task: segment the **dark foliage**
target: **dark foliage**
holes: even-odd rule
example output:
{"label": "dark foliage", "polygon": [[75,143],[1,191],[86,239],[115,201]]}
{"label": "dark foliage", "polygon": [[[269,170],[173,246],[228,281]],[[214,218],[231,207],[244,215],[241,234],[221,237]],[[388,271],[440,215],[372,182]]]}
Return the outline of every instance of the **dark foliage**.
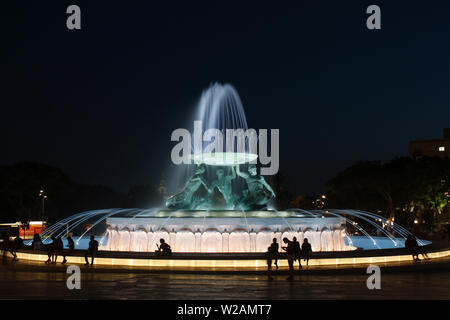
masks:
{"label": "dark foliage", "polygon": [[38,192],[43,189],[48,197],[45,200],[45,212],[44,219],[50,222],[54,222],[76,213],[96,209],[126,207],[143,207],[156,197],[156,190],[148,186],[140,186],[131,188],[128,197],[106,186],[94,186],[82,184],[73,181],[63,172],[58,168],[39,163],[25,162],[6,166],[0,166],[0,220],[8,222],[38,220],[42,219],[42,202]]}
{"label": "dark foliage", "polygon": [[432,158],[424,157],[417,160],[405,157],[395,159],[384,164],[377,162],[360,162],[342,171],[328,183],[327,202],[327,208],[343,208],[360,209],[380,213],[387,217],[395,217],[396,221],[404,226],[411,227],[415,219],[426,228],[430,230],[437,230],[443,220],[448,219],[450,180],[450,160],[446,158]]}

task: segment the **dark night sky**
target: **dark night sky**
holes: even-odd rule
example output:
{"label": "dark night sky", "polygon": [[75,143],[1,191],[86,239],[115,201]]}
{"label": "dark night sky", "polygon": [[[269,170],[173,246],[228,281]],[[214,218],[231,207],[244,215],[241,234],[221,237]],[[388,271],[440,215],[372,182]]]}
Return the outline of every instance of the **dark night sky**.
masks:
{"label": "dark night sky", "polygon": [[[61,1],[17,2],[2,5],[2,83],[0,126],[1,147],[0,164],[9,164],[21,160],[39,161],[62,168],[74,179],[85,183],[109,185],[123,191],[136,184],[158,184],[162,171],[167,173],[171,147],[170,134],[176,128],[192,126],[188,122],[203,89],[215,81],[232,83],[238,91],[245,108],[249,128],[280,128],[281,149],[280,164],[282,173],[287,174],[292,191],[307,193],[322,192],[326,182],[339,171],[359,160],[386,160],[407,154],[408,141],[414,139],[441,138],[443,127],[449,127],[450,6],[438,1],[296,1],[288,4],[283,2],[243,1],[239,6],[227,1],[212,2],[88,1]],[[382,11],[382,30],[370,31],[365,27],[366,9],[369,4],[379,4]],[[82,31],[69,31],[66,27],[66,7],[71,4],[79,4],[82,11]]]}

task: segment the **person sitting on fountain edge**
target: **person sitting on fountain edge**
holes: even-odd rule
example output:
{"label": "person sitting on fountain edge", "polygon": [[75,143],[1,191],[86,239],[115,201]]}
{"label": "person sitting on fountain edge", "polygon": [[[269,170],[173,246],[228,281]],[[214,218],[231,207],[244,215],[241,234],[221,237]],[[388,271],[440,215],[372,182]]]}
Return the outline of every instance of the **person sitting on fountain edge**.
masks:
{"label": "person sitting on fountain edge", "polygon": [[158,246],[157,244],[158,249],[156,252],[161,255],[170,256],[172,253],[171,246],[165,242],[165,240],[161,238],[160,241],[160,245]]}
{"label": "person sitting on fountain edge", "polygon": [[273,241],[269,248],[269,250],[272,254],[272,258],[274,259],[274,263],[276,267],[277,271],[279,268],[278,263],[279,249],[279,245],[277,242],[277,238],[273,238]]}
{"label": "person sitting on fountain edge", "polygon": [[[69,250],[68,251],[69,254],[72,254],[74,250],[75,246],[75,244],[72,238],[72,233],[69,233],[66,239],[67,239],[68,245]],[[62,264],[65,264],[67,262],[66,258],[66,254],[64,254]]]}
{"label": "person sitting on fountain edge", "polygon": [[[238,208],[245,210],[250,208],[261,207],[265,206],[272,198],[275,198],[275,194],[269,184],[265,181],[264,177],[257,174],[257,169],[255,165],[251,164],[248,167],[248,173],[242,172],[241,173],[239,165],[236,166],[236,171],[237,175],[241,177],[246,181],[248,188],[249,192],[238,200],[237,205]],[[265,190],[265,189],[270,192],[270,197]]]}
{"label": "person sitting on fountain edge", "polygon": [[300,271],[302,268],[301,261],[302,253],[301,249],[300,244],[295,236],[294,238],[293,236],[293,241],[292,241],[294,249],[294,259],[298,260],[299,267]]}
{"label": "person sitting on fountain edge", "polygon": [[304,240],[301,249],[302,256],[305,262],[306,260],[306,262],[307,267],[309,264],[309,262],[310,256],[312,252],[312,248],[310,243],[309,243],[307,238],[304,238]]}

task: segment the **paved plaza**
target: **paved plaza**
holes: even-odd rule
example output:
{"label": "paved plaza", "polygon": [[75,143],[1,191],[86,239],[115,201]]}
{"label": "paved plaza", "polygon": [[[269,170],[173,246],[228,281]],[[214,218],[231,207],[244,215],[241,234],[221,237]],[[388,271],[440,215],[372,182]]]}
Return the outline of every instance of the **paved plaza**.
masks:
{"label": "paved plaza", "polygon": [[0,266],[0,299],[7,299],[450,299],[450,258],[435,261],[391,266],[381,266],[381,290],[367,290],[366,281],[368,276],[363,268],[341,270],[309,270],[297,276],[293,282],[286,281],[286,274],[275,275],[273,281],[268,281],[266,276],[261,273],[250,274],[228,273],[187,273],[149,272],[141,269],[131,270],[116,270],[105,268],[81,268],[81,290],[69,290],[66,286],[66,280],[69,275],[65,273],[65,267],[60,265],[49,266],[21,261],[15,264],[8,260]]}

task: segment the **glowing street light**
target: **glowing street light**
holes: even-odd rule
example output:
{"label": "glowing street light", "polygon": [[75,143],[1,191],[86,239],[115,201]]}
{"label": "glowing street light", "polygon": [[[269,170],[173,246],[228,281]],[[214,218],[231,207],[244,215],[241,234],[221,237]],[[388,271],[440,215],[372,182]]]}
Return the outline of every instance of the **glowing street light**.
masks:
{"label": "glowing street light", "polygon": [[44,220],[45,206],[45,200],[47,199],[47,195],[45,194],[45,190],[43,189],[42,188],[39,192],[39,198],[41,198],[41,216],[42,224],[44,224]]}

